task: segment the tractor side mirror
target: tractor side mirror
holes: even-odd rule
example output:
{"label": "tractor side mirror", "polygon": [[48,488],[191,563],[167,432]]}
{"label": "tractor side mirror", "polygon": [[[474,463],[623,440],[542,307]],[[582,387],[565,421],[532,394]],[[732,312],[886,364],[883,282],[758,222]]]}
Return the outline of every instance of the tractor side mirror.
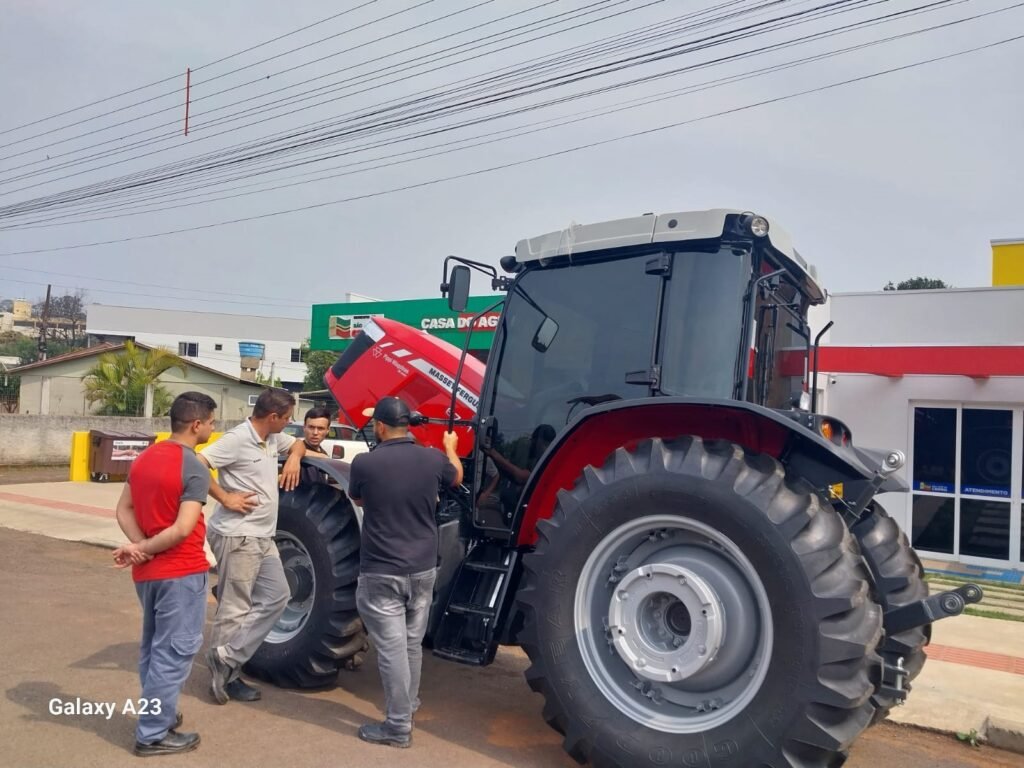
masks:
{"label": "tractor side mirror", "polygon": [[558,323],[549,317],[546,317],[537,330],[532,341],[532,346],[538,351],[543,353],[547,351],[551,345],[559,329]]}
{"label": "tractor side mirror", "polygon": [[457,265],[452,270],[449,281],[445,287],[447,294],[449,308],[455,312],[463,312],[467,308],[471,279],[471,275],[469,267],[462,265]]}

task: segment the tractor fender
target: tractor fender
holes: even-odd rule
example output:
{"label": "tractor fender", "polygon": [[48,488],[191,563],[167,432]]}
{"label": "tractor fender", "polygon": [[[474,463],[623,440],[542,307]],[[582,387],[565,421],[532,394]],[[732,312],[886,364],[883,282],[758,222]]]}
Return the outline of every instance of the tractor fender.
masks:
{"label": "tractor fender", "polygon": [[521,496],[513,529],[518,546],[532,546],[536,541],[536,523],[553,515],[558,491],[571,489],[586,465],[600,466],[619,447],[634,448],[642,440],[656,437],[667,439],[694,434],[704,439],[723,439],[737,444],[750,452],[765,453],[785,463],[787,467],[819,489],[838,483],[859,484],[870,480],[880,465],[868,451],[834,444],[818,433],[782,413],[754,404],[731,400],[662,397],[611,402],[585,410],[559,434],[534,467]]}

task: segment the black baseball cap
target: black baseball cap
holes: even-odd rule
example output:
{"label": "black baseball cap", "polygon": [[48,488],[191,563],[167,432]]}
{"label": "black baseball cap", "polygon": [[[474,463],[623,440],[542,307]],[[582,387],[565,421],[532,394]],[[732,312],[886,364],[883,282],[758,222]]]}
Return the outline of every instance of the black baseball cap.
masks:
{"label": "black baseball cap", "polygon": [[411,411],[404,401],[397,397],[385,397],[378,401],[371,414],[364,413],[364,415],[372,415],[373,419],[392,427],[410,426],[411,416]]}

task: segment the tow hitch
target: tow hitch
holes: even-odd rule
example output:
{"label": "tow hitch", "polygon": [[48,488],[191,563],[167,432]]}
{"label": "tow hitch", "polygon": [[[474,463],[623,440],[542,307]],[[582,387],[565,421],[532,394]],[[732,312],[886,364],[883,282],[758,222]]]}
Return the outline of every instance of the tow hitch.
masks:
{"label": "tow hitch", "polygon": [[[932,623],[938,620],[961,614],[967,605],[979,602],[983,596],[982,588],[974,584],[967,584],[956,589],[936,594],[915,603],[887,612],[884,618],[884,626],[887,633],[896,634],[912,628]],[[901,656],[894,664],[883,660],[880,692],[895,699],[901,704],[905,701],[909,687],[906,681],[906,671],[903,665],[905,660]]]}
{"label": "tow hitch", "polygon": [[974,584],[967,584],[956,589],[936,594],[915,603],[910,604],[886,613],[884,619],[884,626],[887,633],[896,634],[912,628],[935,622],[941,619],[961,614],[967,605],[980,602],[983,596],[982,588]]}

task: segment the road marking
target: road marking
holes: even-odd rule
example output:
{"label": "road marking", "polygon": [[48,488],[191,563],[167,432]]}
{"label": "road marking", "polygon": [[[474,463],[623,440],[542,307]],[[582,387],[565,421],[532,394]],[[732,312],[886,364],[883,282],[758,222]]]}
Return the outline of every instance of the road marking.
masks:
{"label": "road marking", "polygon": [[931,644],[925,650],[929,659],[1020,675],[1024,675],[1024,658],[1003,654],[959,648],[955,647]]}
{"label": "road marking", "polygon": [[92,506],[16,494],[0,492],[0,500],[8,501],[64,511],[76,512],[106,518],[114,518],[115,514],[113,509]]}

